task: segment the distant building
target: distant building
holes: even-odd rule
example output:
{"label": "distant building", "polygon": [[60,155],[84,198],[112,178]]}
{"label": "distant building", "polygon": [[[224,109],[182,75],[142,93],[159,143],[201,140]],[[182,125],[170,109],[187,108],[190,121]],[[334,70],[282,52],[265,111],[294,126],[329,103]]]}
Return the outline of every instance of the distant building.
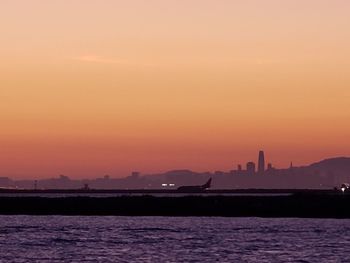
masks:
{"label": "distant building", "polygon": [[273,168],[272,164],[270,163],[268,163],[267,168],[267,170],[272,170]]}
{"label": "distant building", "polygon": [[247,174],[251,175],[255,174],[255,163],[253,162],[248,162],[246,165]]}
{"label": "distant building", "polygon": [[135,178],[139,178],[140,174],[141,173],[135,171],[131,173],[131,177],[137,179]]}
{"label": "distant building", "polygon": [[259,151],[258,162],[258,172],[259,174],[263,174],[265,170],[265,164],[264,151]]}

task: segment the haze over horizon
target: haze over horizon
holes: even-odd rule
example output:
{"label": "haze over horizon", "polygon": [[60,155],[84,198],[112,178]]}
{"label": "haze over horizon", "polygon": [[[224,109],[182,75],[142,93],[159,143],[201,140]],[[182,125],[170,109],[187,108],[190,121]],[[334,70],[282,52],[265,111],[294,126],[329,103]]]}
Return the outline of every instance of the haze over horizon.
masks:
{"label": "haze over horizon", "polygon": [[222,1],[208,0],[169,1],[155,0],[106,1],[90,0],[62,0],[40,1],[3,0],[0,4],[0,123],[0,176],[39,178],[64,174],[73,178],[94,177],[106,174],[124,176],[135,170],[146,174],[184,168],[199,171],[230,170],[251,160],[256,162],[258,149],[266,152],[266,161],[277,167],[288,167],[291,161],[297,166],[306,165],[326,158],[350,155],[350,73],[350,1],[340,0],[279,1],[275,0]]}

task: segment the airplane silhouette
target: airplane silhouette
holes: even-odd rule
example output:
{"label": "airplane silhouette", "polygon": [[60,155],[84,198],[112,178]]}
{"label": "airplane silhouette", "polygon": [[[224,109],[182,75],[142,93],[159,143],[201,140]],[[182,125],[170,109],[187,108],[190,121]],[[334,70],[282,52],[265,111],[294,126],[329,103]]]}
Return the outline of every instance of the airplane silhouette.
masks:
{"label": "airplane silhouette", "polygon": [[202,185],[192,186],[182,186],[178,188],[177,187],[177,191],[184,192],[202,192],[211,187],[211,183],[212,179],[211,177],[206,183]]}

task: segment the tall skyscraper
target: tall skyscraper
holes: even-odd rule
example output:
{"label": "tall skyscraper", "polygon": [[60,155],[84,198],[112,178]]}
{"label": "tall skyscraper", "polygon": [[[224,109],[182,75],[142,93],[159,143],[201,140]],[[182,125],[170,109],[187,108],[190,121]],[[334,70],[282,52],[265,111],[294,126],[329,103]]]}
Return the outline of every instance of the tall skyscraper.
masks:
{"label": "tall skyscraper", "polygon": [[263,174],[265,170],[265,164],[264,151],[260,150],[262,151],[259,151],[258,164],[258,172],[259,174]]}

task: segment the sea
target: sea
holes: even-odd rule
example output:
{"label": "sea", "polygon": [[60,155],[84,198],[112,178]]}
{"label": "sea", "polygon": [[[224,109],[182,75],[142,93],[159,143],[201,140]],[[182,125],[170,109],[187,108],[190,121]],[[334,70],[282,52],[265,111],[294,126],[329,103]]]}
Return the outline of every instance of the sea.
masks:
{"label": "sea", "polygon": [[0,216],[0,262],[319,262],[350,262],[350,220],[333,219],[271,218],[235,218],[213,217],[129,217],[107,216],[16,216]]}

